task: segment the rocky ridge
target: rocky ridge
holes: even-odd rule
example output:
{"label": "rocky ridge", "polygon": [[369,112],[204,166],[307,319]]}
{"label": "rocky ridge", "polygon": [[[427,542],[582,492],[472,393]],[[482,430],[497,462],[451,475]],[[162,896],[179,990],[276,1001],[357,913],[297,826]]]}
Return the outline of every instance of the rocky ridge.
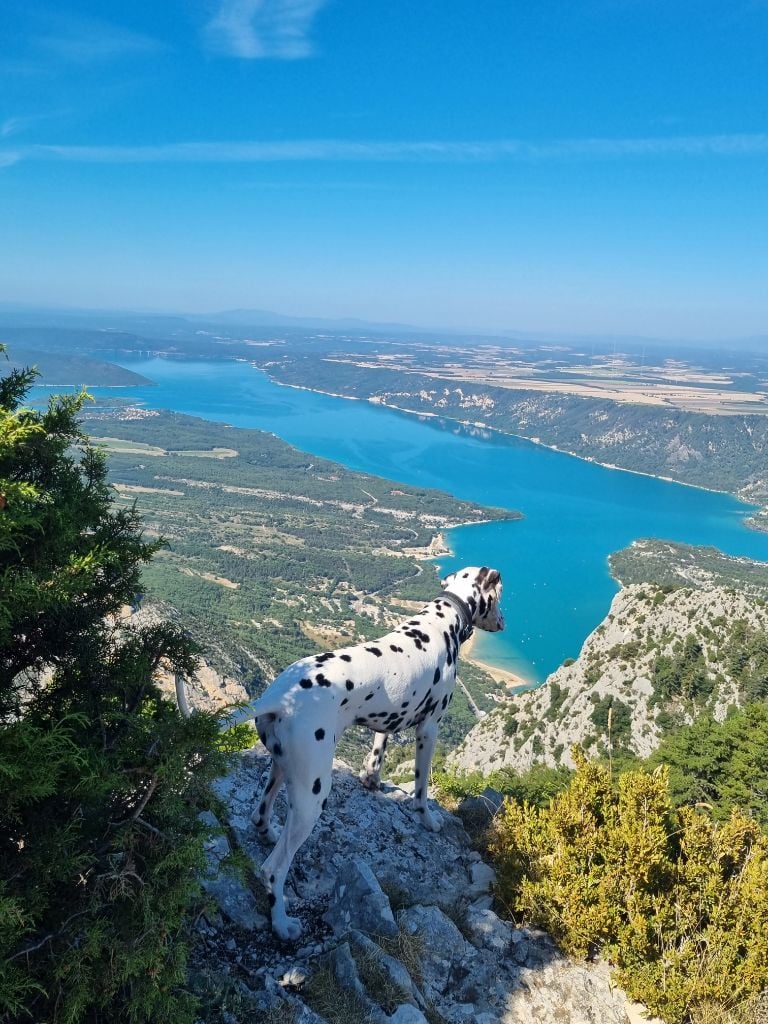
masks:
{"label": "rocky ridge", "polygon": [[768,562],[726,555],[714,547],[693,545],[649,538],[634,540],[628,547],[609,555],[610,572],[621,586],[643,583],[672,588],[684,587],[693,588],[722,587],[737,590],[749,597],[764,601],[768,600]]}
{"label": "rocky ridge", "polygon": [[[291,912],[303,920],[304,934],[295,947],[276,941],[268,926],[265,894],[258,880],[258,867],[268,852],[251,827],[250,816],[267,775],[269,758],[258,749],[242,754],[234,770],[215,787],[226,811],[220,835],[208,843],[208,870],[204,882],[213,904],[198,924],[200,938],[191,972],[199,990],[219,993],[204,1012],[204,1023],[261,1020],[310,1024],[385,1024],[532,1024],[558,1021],[568,1024],[626,1024],[632,1011],[623,994],[611,984],[608,965],[575,963],[563,957],[544,933],[506,923],[493,911],[493,872],[473,848],[460,820],[437,806],[444,827],[438,835],[425,831],[411,814],[409,789],[386,784],[380,792],[368,792],[343,762],[335,762],[334,783],[325,812],[294,862],[286,892]],[[234,847],[249,866],[241,877],[232,873],[226,857]],[[277,803],[278,819],[285,811],[282,796]]]}
{"label": "rocky ridge", "polygon": [[[708,707],[720,721],[730,705],[744,703],[741,681],[735,676],[732,656],[736,625],[741,623],[746,633],[768,630],[768,607],[741,591],[704,582],[700,587],[662,588],[647,584],[627,586],[614,597],[608,616],[587,638],[576,661],[562,665],[539,689],[514,696],[506,706],[493,711],[469,733],[457,750],[449,755],[448,765],[461,770],[480,770],[485,774],[503,767],[526,771],[533,763],[573,765],[570,750],[574,743],[597,752],[620,744],[643,758],[655,750],[667,725],[689,723],[700,710]],[[674,693],[674,671],[691,676],[692,693]],[[667,691],[661,688],[662,672],[667,670]]]}

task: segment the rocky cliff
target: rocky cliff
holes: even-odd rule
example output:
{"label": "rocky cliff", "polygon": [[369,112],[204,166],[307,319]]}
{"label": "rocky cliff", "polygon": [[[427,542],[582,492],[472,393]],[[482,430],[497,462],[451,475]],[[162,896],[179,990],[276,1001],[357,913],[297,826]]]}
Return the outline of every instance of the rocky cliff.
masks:
{"label": "rocky cliff", "polygon": [[464,770],[479,769],[485,773],[507,766],[522,771],[537,762],[571,765],[570,747],[576,743],[596,753],[623,747],[642,757],[651,753],[667,728],[690,722],[696,714],[707,707],[721,720],[729,706],[760,695],[766,681],[750,652],[768,628],[768,609],[764,602],[739,590],[715,585],[705,579],[700,587],[664,588],[647,584],[630,585],[616,595],[607,617],[588,637],[577,660],[558,669],[540,689],[517,696],[480,722],[448,760],[451,766]]}
{"label": "rocky cliff", "polygon": [[[611,984],[607,965],[574,963],[563,957],[545,934],[504,922],[492,909],[493,871],[472,848],[459,819],[436,807],[444,826],[438,835],[422,829],[411,812],[409,791],[386,784],[381,792],[367,792],[344,763],[335,762],[334,784],[325,813],[294,862],[287,893],[292,909],[303,921],[305,932],[296,948],[276,942],[268,926],[265,893],[255,877],[267,852],[250,825],[250,814],[267,776],[268,758],[253,750],[243,755],[231,775],[220,781],[217,789],[225,810],[220,837],[209,844],[206,887],[212,899],[210,910],[199,920],[200,943],[195,955],[192,982],[204,998],[204,1023],[260,1020],[309,1024],[385,1024],[540,1024],[626,1024],[632,1011],[622,993]],[[226,857],[232,847],[248,860],[244,877],[229,872]],[[278,799],[278,818],[284,809]]]}

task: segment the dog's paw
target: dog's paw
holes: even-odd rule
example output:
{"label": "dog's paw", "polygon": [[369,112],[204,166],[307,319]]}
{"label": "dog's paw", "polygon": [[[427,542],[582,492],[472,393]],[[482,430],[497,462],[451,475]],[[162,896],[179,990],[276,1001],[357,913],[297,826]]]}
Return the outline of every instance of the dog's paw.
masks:
{"label": "dog's paw", "polygon": [[262,841],[272,845],[276,844],[280,835],[280,830],[270,823],[268,826],[260,826],[256,816],[252,820],[256,827],[258,838]]}
{"label": "dog's paw", "polygon": [[359,777],[363,787],[369,790],[376,790],[380,788],[380,775],[376,772],[371,772],[364,770],[360,773]]}
{"label": "dog's paw", "polygon": [[439,832],[442,828],[443,823],[441,818],[435,815],[426,808],[420,816],[420,817],[426,829],[432,832]]}
{"label": "dog's paw", "polygon": [[291,941],[295,941],[302,935],[302,925],[298,919],[283,915],[280,920],[273,920],[272,925],[274,931],[281,940],[286,942]]}

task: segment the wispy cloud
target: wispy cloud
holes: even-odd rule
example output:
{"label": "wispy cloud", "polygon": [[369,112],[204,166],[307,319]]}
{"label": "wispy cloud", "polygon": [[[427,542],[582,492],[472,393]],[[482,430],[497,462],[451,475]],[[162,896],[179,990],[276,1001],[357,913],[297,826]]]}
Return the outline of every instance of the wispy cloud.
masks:
{"label": "wispy cloud", "polygon": [[216,15],[206,26],[205,33],[208,44],[213,50],[232,56],[248,59],[268,58],[297,59],[309,56],[312,50],[309,32],[315,13],[326,4],[327,0],[220,0],[221,5]]}
{"label": "wispy cloud", "polygon": [[0,137],[5,138],[13,134],[23,125],[25,119],[17,117],[9,117],[0,124]]}
{"label": "wispy cloud", "polygon": [[16,135],[27,130],[30,126],[59,117],[67,112],[63,110],[50,111],[52,112],[20,116],[15,116],[9,117],[0,123],[0,139]]}
{"label": "wispy cloud", "polygon": [[22,159],[22,155],[16,151],[8,150],[0,151],[0,168],[9,167],[18,162]]}
{"label": "wispy cloud", "polygon": [[246,164],[288,162],[502,162],[726,157],[758,157],[768,155],[768,134],[735,134],[729,135],[659,137],[628,139],[572,139],[532,142],[523,140],[461,141],[422,140],[381,142],[377,141],[319,140],[227,142],[181,142],[162,145],[108,146],[36,145],[16,149],[17,159],[119,164],[154,163],[242,163]]}
{"label": "wispy cloud", "polygon": [[35,38],[34,43],[40,49],[64,61],[74,63],[87,63],[113,60],[117,58],[149,54],[162,49],[162,44],[154,38],[102,20],[77,16],[61,15],[52,22],[50,32]]}

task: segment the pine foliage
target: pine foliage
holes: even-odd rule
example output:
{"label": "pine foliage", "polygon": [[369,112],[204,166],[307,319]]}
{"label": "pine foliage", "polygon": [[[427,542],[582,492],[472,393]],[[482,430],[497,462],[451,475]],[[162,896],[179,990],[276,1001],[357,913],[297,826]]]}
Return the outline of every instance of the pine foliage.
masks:
{"label": "pine foliage", "polygon": [[54,398],[43,412],[23,408],[35,371],[15,370],[0,379],[0,1018],[14,1022],[192,1021],[193,1001],[184,992],[188,917],[198,893],[194,870],[202,865],[204,830],[197,813],[209,801],[208,784],[225,767],[225,754],[217,750],[215,721],[201,714],[186,722],[159,690],[154,677],[162,663],[185,673],[193,668],[195,652],[185,635],[172,625],[130,626],[120,612],[140,588],[140,570],[159,546],[144,539],[135,509],[114,509],[103,454],[89,445],[76,420],[87,395]]}

